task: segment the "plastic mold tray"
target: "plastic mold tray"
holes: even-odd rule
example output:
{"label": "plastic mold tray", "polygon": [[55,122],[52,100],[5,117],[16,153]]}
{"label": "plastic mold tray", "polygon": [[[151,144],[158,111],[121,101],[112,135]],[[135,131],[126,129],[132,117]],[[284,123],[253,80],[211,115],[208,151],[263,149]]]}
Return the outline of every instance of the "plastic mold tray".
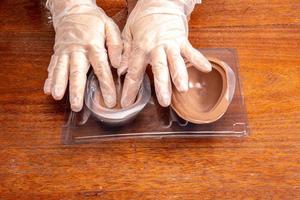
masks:
{"label": "plastic mold tray", "polygon": [[110,140],[134,138],[163,138],[170,137],[193,138],[226,137],[241,137],[249,135],[249,130],[245,104],[242,91],[242,86],[239,71],[239,67],[237,55],[235,49],[199,49],[204,55],[217,58],[225,62],[231,67],[235,74],[236,78],[236,84],[234,97],[227,111],[223,117],[214,123],[200,125],[189,123],[179,117],[170,107],[166,108],[161,107],[156,100],[155,93],[153,89],[151,99],[143,110],[134,121],[124,126],[114,127],[104,125],[91,115],[89,109],[85,106],[81,112],[77,113],[71,111],[69,107],[66,109],[65,120],[62,130],[62,143],[66,144],[87,143],[92,142]]}

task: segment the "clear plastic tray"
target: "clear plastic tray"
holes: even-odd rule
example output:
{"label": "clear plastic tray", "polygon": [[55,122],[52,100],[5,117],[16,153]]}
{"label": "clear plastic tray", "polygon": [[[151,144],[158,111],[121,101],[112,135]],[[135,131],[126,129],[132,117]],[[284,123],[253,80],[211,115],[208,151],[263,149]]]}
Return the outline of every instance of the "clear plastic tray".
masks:
{"label": "clear plastic tray", "polygon": [[98,141],[112,140],[134,138],[162,138],[171,137],[194,138],[221,137],[241,137],[249,134],[249,130],[245,104],[242,91],[241,79],[239,75],[239,65],[235,49],[199,49],[204,55],[217,58],[225,62],[231,67],[235,74],[236,78],[236,84],[234,97],[227,111],[223,117],[214,123],[200,125],[189,123],[182,119],[170,108],[164,108],[160,106],[156,100],[154,92],[152,90],[152,98],[143,110],[134,121],[127,125],[119,127],[112,127],[104,125],[93,117],[87,107],[84,107],[82,111],[79,113],[72,112],[69,107],[66,109],[65,118],[65,122],[62,128],[62,143],[67,144],[86,143]]}

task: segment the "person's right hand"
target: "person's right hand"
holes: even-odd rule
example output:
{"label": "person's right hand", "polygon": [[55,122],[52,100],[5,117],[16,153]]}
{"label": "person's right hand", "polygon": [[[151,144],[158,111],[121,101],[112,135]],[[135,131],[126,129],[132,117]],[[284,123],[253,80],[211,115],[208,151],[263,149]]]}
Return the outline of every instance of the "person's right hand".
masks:
{"label": "person's right hand", "polygon": [[69,80],[70,99],[71,109],[76,112],[80,111],[83,106],[84,93],[86,82],[86,75],[91,64],[100,84],[100,88],[102,93],[105,104],[109,107],[114,107],[116,104],[116,90],[111,71],[108,59],[106,47],[107,47],[110,61],[112,66],[117,68],[120,63],[123,46],[119,29],[115,23],[91,0],[48,0],[47,4],[52,14],[53,22],[56,34],[55,40],[54,53],[48,68],[48,76],[44,86],[44,93],[52,95],[54,99],[59,100],[63,98]]}
{"label": "person's right hand", "polygon": [[154,77],[155,90],[158,101],[162,106],[169,106],[171,102],[172,89],[171,84],[171,79],[178,91],[183,92],[187,91],[189,86],[188,76],[185,61],[189,62],[199,70],[206,72],[211,71],[212,67],[209,61],[197,50],[193,48],[188,39],[188,20],[187,18],[194,7],[195,3],[200,1],[190,0],[183,1],[179,0],[139,0],[130,15],[122,34],[124,42],[124,51],[120,68],[118,68],[118,73],[121,74],[127,72],[123,88],[121,103],[122,107],[126,107],[134,103],[137,94],[143,79],[147,65],[151,64]]}

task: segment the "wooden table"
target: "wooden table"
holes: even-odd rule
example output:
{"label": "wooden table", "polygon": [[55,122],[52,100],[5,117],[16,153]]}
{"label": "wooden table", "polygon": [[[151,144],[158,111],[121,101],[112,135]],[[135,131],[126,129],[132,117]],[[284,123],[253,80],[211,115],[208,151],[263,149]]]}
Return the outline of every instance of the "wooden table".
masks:
{"label": "wooden table", "polygon": [[[0,5],[0,160],[0,199],[156,199],[300,199],[300,0],[243,1],[239,0],[222,0],[206,1],[194,11],[190,25],[190,39],[195,47],[232,47],[237,49],[239,55],[248,115],[252,134],[244,139],[206,139],[128,140],[84,145],[66,146],[60,145],[60,132],[63,119],[64,107],[63,102],[56,102],[43,94],[43,84],[47,75],[46,71],[54,40],[54,31],[48,19],[49,14],[40,0],[1,0]],[[111,16],[125,6],[122,0],[103,0],[98,2]]]}

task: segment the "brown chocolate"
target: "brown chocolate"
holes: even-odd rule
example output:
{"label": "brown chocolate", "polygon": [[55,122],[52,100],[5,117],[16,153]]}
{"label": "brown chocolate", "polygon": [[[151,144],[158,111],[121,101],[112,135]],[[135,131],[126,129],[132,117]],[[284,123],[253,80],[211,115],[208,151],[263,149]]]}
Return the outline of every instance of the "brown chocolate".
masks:
{"label": "brown chocolate", "polygon": [[[210,123],[215,121],[222,117],[226,111],[230,103],[232,97],[229,97],[230,91],[229,87],[234,87],[235,83],[235,79],[232,79],[232,74],[228,73],[233,73],[230,68],[227,64],[217,59],[213,58],[208,58],[212,64],[213,68],[210,73],[204,73],[198,70],[192,66],[188,66],[189,82],[189,90],[183,93],[178,91],[174,86],[173,89],[172,100],[171,105],[175,112],[182,118],[190,122],[198,124]],[[234,83],[230,82],[230,80],[234,80]]]}
{"label": "brown chocolate", "polygon": [[[116,75],[113,75],[114,80],[117,93],[117,102],[116,106],[111,109],[122,109],[120,102],[122,90],[121,78]],[[107,108],[107,107],[104,102],[103,96],[101,92],[101,90],[95,90],[94,97],[94,101],[100,105],[101,106],[105,108]]]}

